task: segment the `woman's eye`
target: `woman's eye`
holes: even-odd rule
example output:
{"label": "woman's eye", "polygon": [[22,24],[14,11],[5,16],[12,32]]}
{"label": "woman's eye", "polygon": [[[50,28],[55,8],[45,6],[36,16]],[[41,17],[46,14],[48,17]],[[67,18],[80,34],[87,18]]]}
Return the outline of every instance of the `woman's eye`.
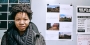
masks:
{"label": "woman's eye", "polygon": [[18,21],[21,19],[16,19]]}
{"label": "woman's eye", "polygon": [[25,19],[23,20],[27,20],[29,19]]}

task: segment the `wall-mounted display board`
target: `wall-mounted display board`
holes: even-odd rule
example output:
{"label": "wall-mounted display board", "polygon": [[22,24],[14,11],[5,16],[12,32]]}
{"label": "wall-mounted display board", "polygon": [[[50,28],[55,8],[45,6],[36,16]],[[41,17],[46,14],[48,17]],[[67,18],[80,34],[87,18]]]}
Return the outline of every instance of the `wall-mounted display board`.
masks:
{"label": "wall-mounted display board", "polygon": [[10,11],[12,6],[16,5],[17,4],[22,4],[20,3],[25,4],[27,4],[31,6],[31,0],[0,0],[0,30],[7,30],[14,22],[14,21],[11,17]]}
{"label": "wall-mounted display board", "polygon": [[72,37],[73,31],[72,33],[73,29],[73,6],[72,6],[69,4],[47,4],[47,8],[46,19],[46,28],[47,26],[46,31],[46,40],[73,40]]}

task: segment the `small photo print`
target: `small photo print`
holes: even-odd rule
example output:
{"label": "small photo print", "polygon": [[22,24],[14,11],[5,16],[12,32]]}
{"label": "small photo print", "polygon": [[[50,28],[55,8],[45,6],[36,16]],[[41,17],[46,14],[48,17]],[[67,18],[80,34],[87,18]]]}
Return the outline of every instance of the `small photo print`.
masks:
{"label": "small photo print", "polygon": [[53,5],[47,4],[47,12],[59,12],[60,9],[59,5]]}
{"label": "small photo print", "polygon": [[59,30],[59,23],[47,23],[47,30],[54,30],[52,31],[57,30],[55,31]]}
{"label": "small photo print", "polygon": [[60,14],[59,18],[59,22],[72,22],[72,16],[70,15]]}
{"label": "small photo print", "polygon": [[85,29],[78,29],[78,32],[85,32]]}
{"label": "small photo print", "polygon": [[71,32],[59,32],[59,39],[71,39]]}
{"label": "small photo print", "polygon": [[8,3],[8,0],[0,0],[0,3]]}

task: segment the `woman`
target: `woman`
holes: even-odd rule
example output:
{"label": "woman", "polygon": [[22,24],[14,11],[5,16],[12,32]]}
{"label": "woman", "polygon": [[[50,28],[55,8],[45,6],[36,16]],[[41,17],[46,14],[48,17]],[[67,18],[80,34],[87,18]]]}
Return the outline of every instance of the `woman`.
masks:
{"label": "woman", "polygon": [[14,6],[13,6],[10,12],[11,12],[11,16],[13,20],[14,18],[14,24],[7,30],[2,38],[1,45],[45,45],[45,42],[43,37],[39,32],[35,24],[31,22],[32,16],[32,12],[30,6],[26,4],[18,4]]}

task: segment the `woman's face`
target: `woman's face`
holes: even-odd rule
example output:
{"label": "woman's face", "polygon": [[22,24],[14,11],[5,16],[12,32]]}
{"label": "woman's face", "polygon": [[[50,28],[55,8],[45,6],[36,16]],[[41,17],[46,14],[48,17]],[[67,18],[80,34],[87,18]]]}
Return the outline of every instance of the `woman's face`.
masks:
{"label": "woman's face", "polygon": [[18,31],[25,31],[27,27],[29,24],[30,20],[27,14],[28,13],[22,12],[18,12],[15,17],[15,23],[16,27],[20,30]]}

